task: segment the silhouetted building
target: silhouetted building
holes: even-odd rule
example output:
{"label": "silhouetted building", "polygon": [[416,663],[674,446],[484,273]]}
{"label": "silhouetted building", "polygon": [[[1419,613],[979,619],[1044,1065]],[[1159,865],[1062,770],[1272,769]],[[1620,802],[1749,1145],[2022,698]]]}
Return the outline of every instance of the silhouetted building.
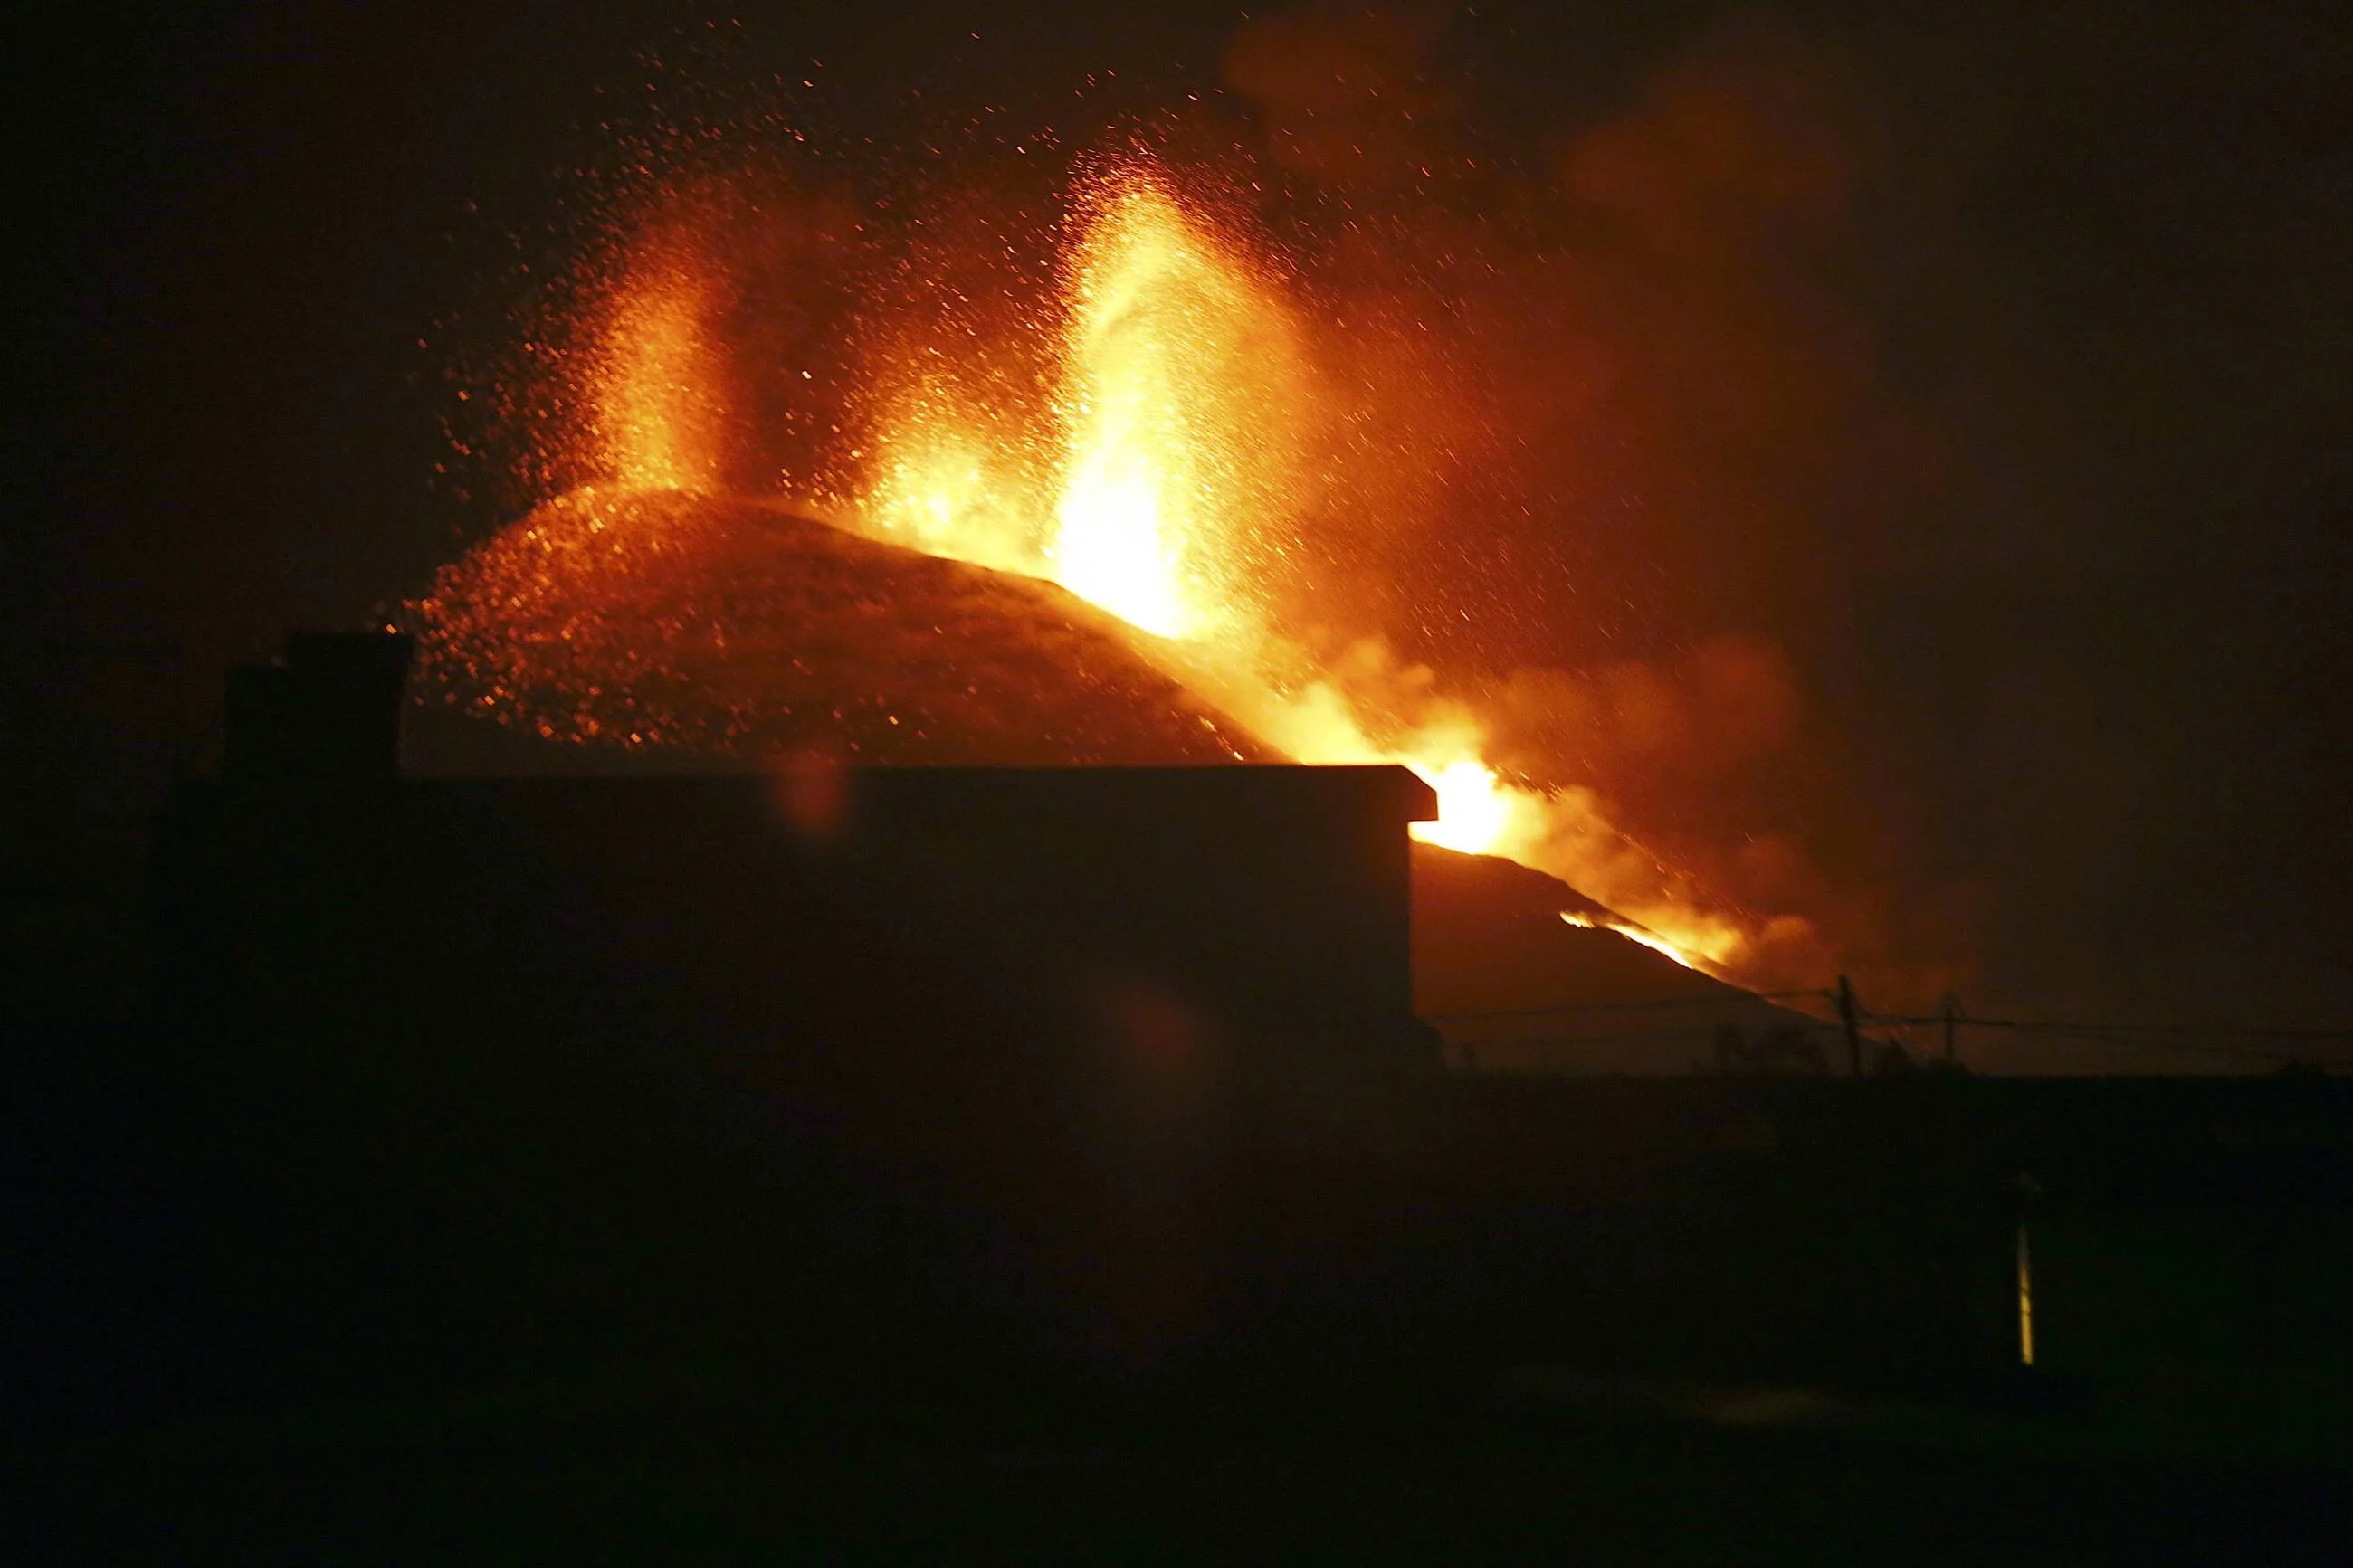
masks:
{"label": "silhouetted building", "polygon": [[234,668],[227,674],[224,701],[224,777],[248,789],[327,791],[389,783],[398,774],[401,725],[413,640],[404,635],[297,634],[288,637],[283,658],[269,664]]}
{"label": "silhouetted building", "polygon": [[[402,645],[396,639],[307,638],[234,685],[221,776],[185,786],[155,827],[152,1027],[89,1071],[134,1091],[137,1156],[159,1201],[152,1231],[94,1206],[141,1261],[96,1270],[107,1314],[144,1313],[101,1360],[126,1401],[314,1400],[683,1363],[776,1393],[780,1409],[906,1410],[960,1394],[1001,1408],[1058,1384],[1218,1383],[1242,1404],[1281,1388],[1487,1387],[1500,1370],[1563,1362],[1913,1392],[2004,1386],[2017,1362],[2017,1177],[2031,1170],[2051,1193],[2036,1239],[2038,1336],[2056,1365],[2091,1353],[2062,1215],[2177,1185],[2194,1197],[2239,1188],[2342,1212],[2344,1097],[2278,1079],[2239,1085],[2249,1115],[2311,1115],[2229,1144],[2202,1131],[2212,1087],[2012,1086],[1950,1075],[1824,1076],[1810,1036],[1725,1038],[1725,1073],[1668,1079],[1445,1074],[1435,1037],[1409,1015],[1409,822],[1430,813],[1431,792],[1400,769],[836,771],[816,766],[693,777],[405,779],[398,771]],[[2320,1298],[2283,1286],[2255,1304],[2273,1324]],[[99,1318],[66,1304],[50,1311],[58,1343]]]}
{"label": "silhouetted building", "polygon": [[1274,1027],[1409,1056],[1430,1044],[1410,1016],[1408,823],[1434,816],[1433,793],[1402,768],[955,769],[747,772],[697,777],[400,780],[398,756],[406,637],[310,635],[290,638],[283,662],[231,673],[221,779],[185,788],[164,820],[159,867],[176,972],[231,1015],[283,986],[292,956],[334,967],[343,956],[415,989],[449,989],[476,972],[516,1005],[522,991],[566,1014],[580,985],[652,930],[695,936],[665,955],[671,981],[897,993],[909,982],[892,968],[928,961],[968,973],[976,994],[1005,992],[1059,1005],[1149,991],[1206,1029]]}
{"label": "silhouetted building", "polygon": [[685,777],[401,779],[397,768],[403,638],[295,637],[281,664],[232,678],[222,775],[185,786],[157,827],[155,931],[161,1016],[192,1038],[191,1136],[228,1142],[206,1169],[248,1168],[252,1190],[219,1206],[246,1228],[255,1278],[286,1258],[277,1304],[324,1289],[360,1298],[293,1312],[304,1322],[347,1321],[385,1300],[430,1361],[470,1341],[453,1317],[538,1341],[598,1320],[615,1333],[718,1314],[752,1340],[754,1321],[799,1321],[814,1344],[931,1300],[896,1343],[936,1342],[943,1323],[1002,1318],[1010,1334],[1124,1363],[1154,1361],[1218,1328],[1267,1254],[1260,1185],[1365,1187],[1311,1174],[1364,1144],[1344,1127],[1401,1083],[1438,1077],[1438,1040],[1409,1015],[1408,823],[1433,815],[1431,791],[1402,768],[783,771]]}

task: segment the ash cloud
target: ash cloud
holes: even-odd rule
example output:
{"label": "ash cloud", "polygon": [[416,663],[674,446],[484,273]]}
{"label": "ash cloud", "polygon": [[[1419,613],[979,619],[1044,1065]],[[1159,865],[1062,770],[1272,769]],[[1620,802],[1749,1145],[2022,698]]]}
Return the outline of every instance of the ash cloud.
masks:
{"label": "ash cloud", "polygon": [[[1328,8],[1253,25],[1228,47],[1228,86],[1251,104],[1271,178],[1270,226],[1307,235],[1335,317],[1412,322],[1419,373],[1368,396],[1360,451],[1415,451],[1428,478],[1383,495],[1400,528],[1328,522],[1406,661],[1482,676],[1514,715],[1563,711],[1511,736],[1521,766],[1590,778],[1625,828],[1741,898],[1807,910],[1876,996],[1917,998],[1954,983],[1980,1005],[2217,1024],[2340,1021],[2352,1007],[2353,867],[2327,802],[2351,790],[2333,713],[2353,666],[2340,606],[2353,416],[2341,371],[2353,321],[2329,261],[2353,241],[2342,61],[2318,13],[2268,6],[2256,20],[2110,7],[1944,18],[1811,13],[1815,30],[1755,16],[1619,51],[1577,76],[1572,49],[1599,25],[1511,5],[1435,30]],[[1770,651],[1792,696],[1758,744],[1697,697],[1689,658],[1714,638]],[[1532,87],[1521,54],[1569,75]]]}
{"label": "ash cloud", "polygon": [[[1282,270],[1303,372],[1283,406],[1292,536],[1256,570],[1306,686],[1324,685],[1403,734],[1479,734],[1490,757],[1559,802],[1540,862],[1623,904],[1725,910],[1770,951],[1746,968],[1752,978],[1813,985],[1851,966],[1889,999],[1922,1004],[1967,963],[1957,889],[1937,889],[1926,922],[1888,889],[1926,886],[1887,812],[1867,809],[1844,751],[1852,720],[1821,697],[1822,672],[1849,655],[1838,616],[1851,590],[1835,524],[1860,495],[1899,508],[1937,471],[1934,425],[1884,385],[1873,301],[1857,287],[1883,140],[1870,97],[1838,55],[1776,26],[1716,31],[1653,72],[1612,115],[1555,127],[1504,156],[1473,111],[1479,94],[1442,60],[1448,32],[1436,12],[1310,10],[1245,26],[1223,53],[1229,89],[1250,107],[1239,163],[1212,108],[1161,126],[1158,154],[1209,208],[1225,207]],[[697,316],[730,416],[717,463],[737,493],[871,490],[875,448],[922,436],[931,408],[1018,435],[1041,420],[1040,308],[1053,283],[1037,190],[999,172],[1002,156],[967,157],[860,207],[805,194],[779,174],[667,176],[586,269],[633,289],[632,256],[662,237],[699,258],[707,284]]]}
{"label": "ash cloud", "polygon": [[[1342,412],[1327,468],[1346,476],[1308,521],[1309,554],[1350,604],[1484,721],[1497,761],[1537,783],[1577,792],[1680,881],[1787,935],[1778,980],[1812,984],[1844,964],[1890,999],[1920,1000],[1967,974],[1972,935],[1953,914],[1974,900],[1916,865],[1895,812],[1876,809],[1847,756],[1822,672],[1852,653],[1841,617],[1856,586],[1840,541],[1840,513],[1925,504],[1945,461],[1936,418],[1887,384],[1870,274],[1871,210],[1884,175],[1886,133],[1870,93],[1841,54],[1783,26],[1753,22],[1715,30],[1651,72],[1615,113],[1504,150],[1475,123],[1476,84],[1447,80],[1443,31],[1427,14],[1308,10],[1246,26],[1225,54],[1228,86],[1251,103],[1267,164],[1281,173],[1267,220],[1301,251],[1307,289],[1329,302]],[[1926,919],[1895,889],[1935,900]]]}
{"label": "ash cloud", "polygon": [[1267,153],[1277,167],[1321,179],[1362,181],[1383,186],[1405,184],[1428,163],[1440,127],[1453,116],[1457,101],[1424,69],[1424,57],[1444,27],[1444,14],[1433,6],[1364,11],[1308,9],[1274,16],[1242,28],[1229,43],[1221,67],[1227,86],[1259,107]]}

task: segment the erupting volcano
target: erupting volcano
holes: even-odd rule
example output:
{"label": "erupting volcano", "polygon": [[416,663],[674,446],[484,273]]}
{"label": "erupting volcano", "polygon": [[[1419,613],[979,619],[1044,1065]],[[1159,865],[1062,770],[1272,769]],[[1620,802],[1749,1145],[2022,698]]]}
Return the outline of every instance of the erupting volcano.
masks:
{"label": "erupting volcano", "polygon": [[[1478,701],[1392,654],[1382,631],[1335,602],[1303,530],[1307,510],[1378,507],[1379,486],[1352,496],[1357,476],[1411,459],[1373,451],[1351,404],[1349,329],[1241,218],[1152,155],[1134,152],[1082,168],[1040,246],[1041,266],[927,237],[849,310],[843,374],[820,379],[751,331],[764,228],[709,193],[612,246],[553,374],[570,389],[570,414],[528,434],[579,478],[443,572],[413,616],[448,704],[552,741],[763,760],[815,751],[861,762],[979,763],[1402,763],[1436,787],[1441,817],[1415,830],[1432,846],[1512,858],[1572,883],[1570,924],[1624,931],[1687,966],[1752,983],[1813,941],[1804,921],[1720,901],[1615,828],[1591,788],[1498,762]],[[803,430],[824,426],[763,483],[738,448],[776,402],[745,389],[782,382]]]}

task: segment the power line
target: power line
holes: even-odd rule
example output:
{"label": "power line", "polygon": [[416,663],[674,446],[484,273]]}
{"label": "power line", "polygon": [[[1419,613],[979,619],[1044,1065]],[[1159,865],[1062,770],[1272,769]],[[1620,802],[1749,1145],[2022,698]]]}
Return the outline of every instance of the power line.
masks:
{"label": "power line", "polygon": [[2250,1026],[2166,1026],[2126,1024],[2105,1024],[2047,1020],[1965,1020],[1987,1026],[2110,1035],[2126,1034],[2242,1038],[2270,1038],[2353,1043],[2353,1028],[2320,1029],[2298,1029]]}
{"label": "power line", "polygon": [[[1883,1028],[1976,1026],[2020,1035],[2148,1051],[2178,1050],[2276,1061],[2306,1059],[2295,1045],[2353,1047],[2353,1029],[1992,1018],[1970,1016],[1953,1006],[1932,1015],[1879,1014],[1857,1007],[1860,1024]],[[1425,1020],[1439,1026],[1493,1021],[1570,1018],[1591,1015],[1670,1009],[1709,1010],[1724,1008],[1744,999],[1768,1003],[1808,1000],[1835,1004],[1839,994],[1825,987],[1720,996],[1682,996],[1434,1016]],[[1489,1045],[1609,1044],[1689,1038],[1684,1032],[1672,1029],[1642,1032],[1509,1037],[1481,1042]],[[1836,1023],[1809,1018],[1818,1027],[1836,1027]]]}
{"label": "power line", "polygon": [[[2238,1033],[2223,1028],[2202,1029],[2197,1037],[2187,1033],[2155,1036],[2116,1032],[2114,1028],[2099,1026],[2082,1027],[2017,1020],[1981,1020],[1964,1017],[1957,1021],[2021,1035],[2145,1051],[2179,1051],[2279,1061],[2306,1060],[2306,1054],[2284,1045],[2229,1044]],[[2323,1037],[2353,1043],[2343,1035]]]}
{"label": "power line", "polygon": [[1731,998],[1706,995],[1589,1004],[1567,1004],[1546,1007],[1425,1016],[1425,1023],[1440,1024],[1510,1018],[1529,1018],[1582,1015],[1591,1013],[1683,1007],[1722,1007],[1740,1000],[1777,1001],[1807,998],[1828,999],[1831,994],[1823,990],[1808,990],[1757,993],[1742,991]]}
{"label": "power line", "polygon": [[[1664,1029],[1643,1032],[1482,1037],[1452,1042],[1459,1047],[1470,1048],[1520,1048],[1555,1047],[1577,1047],[1656,1042],[1692,1043],[1695,1037],[1686,1030]],[[1836,1026],[1816,1024],[1817,1028],[1831,1029]]]}
{"label": "power line", "polygon": [[2242,1058],[2275,1061],[2292,1061],[2306,1059],[2302,1053],[2276,1047],[2238,1046],[2209,1040],[2176,1039],[2168,1040],[2120,1038],[2112,1035],[2059,1030],[2020,1031],[2041,1034],[2043,1037],[2108,1046],[2122,1046],[2157,1051],[2183,1051]]}
{"label": "power line", "polygon": [[[2353,1047],[2353,1029],[2297,1029],[2254,1026],[2158,1025],[1975,1017],[1957,1011],[1950,1016],[1951,1024],[2142,1050],[2181,1050],[2280,1060],[2300,1059],[2304,1054],[2289,1045],[2250,1045],[2243,1042],[2266,1040]],[[1948,1017],[1938,1016],[1867,1015],[1872,1024],[1904,1027],[1945,1025]]]}

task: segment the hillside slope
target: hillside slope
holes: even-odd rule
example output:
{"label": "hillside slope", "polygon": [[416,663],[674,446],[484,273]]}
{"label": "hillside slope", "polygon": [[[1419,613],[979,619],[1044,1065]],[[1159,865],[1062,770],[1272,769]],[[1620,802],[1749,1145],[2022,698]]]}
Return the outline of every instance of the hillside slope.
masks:
{"label": "hillside slope", "polygon": [[1561,918],[1564,911],[1596,917],[1609,911],[1563,881],[1510,861],[1417,843],[1413,852],[1413,980],[1417,1013],[1440,1026],[1461,1062],[1488,1068],[1643,1074],[1715,1068],[1716,1031],[1729,1025],[1752,1042],[1777,1029],[1797,1030],[1830,1057],[1831,1035],[1821,1023],[1692,969],[1613,931],[1572,925]]}
{"label": "hillside slope", "polygon": [[[576,492],[542,507],[447,567],[410,614],[423,653],[410,750],[417,770],[442,773],[521,764],[480,725],[448,723],[449,709],[593,753],[628,753],[633,768],[730,756],[752,761],[807,750],[872,765],[1170,764],[1281,760],[1134,650],[1135,632],[1055,585],[868,540],[762,502],[661,492]],[[541,769],[572,771],[610,757],[539,758]]]}
{"label": "hillside slope", "polygon": [[[542,507],[448,566],[410,614],[423,650],[406,747],[409,771],[432,775],[680,772],[764,765],[810,751],[859,765],[1094,766],[1213,764],[1284,760],[1136,651],[1136,631],[1051,584],[878,542],[764,502],[668,493],[580,491]],[[1503,1068],[1657,1072],[1712,1064],[1715,1032],[1728,1022],[1750,1038],[1803,1019],[1609,931],[1567,925],[1562,911],[1603,917],[1609,910],[1567,884],[1508,860],[1414,846],[1414,980],[1417,1011],[1441,1025],[1463,1059]]]}

